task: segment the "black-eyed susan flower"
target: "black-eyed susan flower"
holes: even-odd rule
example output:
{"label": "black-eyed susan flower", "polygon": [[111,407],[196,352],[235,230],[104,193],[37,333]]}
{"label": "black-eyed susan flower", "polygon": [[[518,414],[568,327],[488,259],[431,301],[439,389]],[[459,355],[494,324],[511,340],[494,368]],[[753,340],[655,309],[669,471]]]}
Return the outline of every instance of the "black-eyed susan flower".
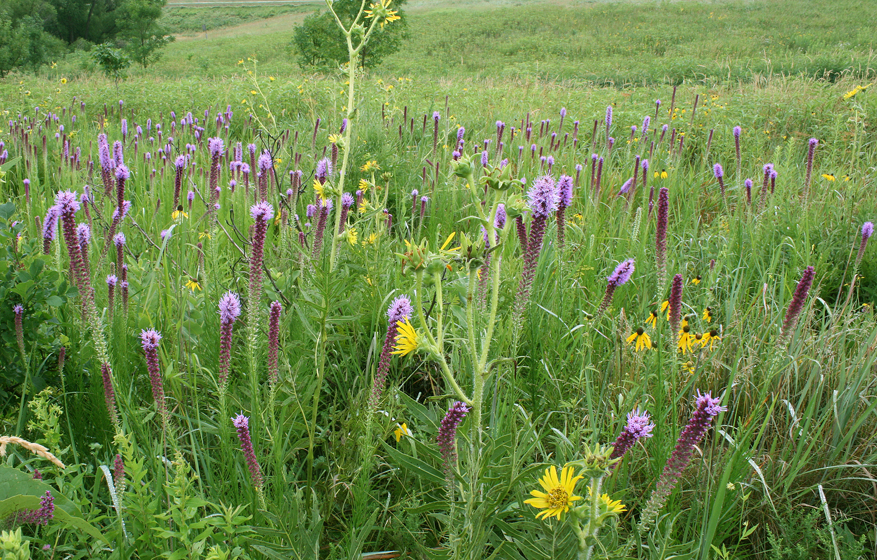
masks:
{"label": "black-eyed susan flower", "polygon": [[172,220],[179,220],[186,219],[189,217],[188,213],[184,211],[182,205],[178,205],[177,209],[172,212]]}
{"label": "black-eyed susan flower", "polygon": [[669,322],[670,318],[669,302],[670,301],[666,300],[661,304],[661,311],[662,313],[666,311],[667,313],[667,319]]}
{"label": "black-eyed susan flower", "polygon": [[637,352],[643,349],[648,349],[652,348],[652,342],[649,336],[641,326],[625,340],[629,344],[635,344],[635,349]]}
{"label": "black-eyed susan flower", "polygon": [[709,345],[710,350],[712,350],[715,343],[721,340],[718,331],[715,329],[713,329],[704,333],[703,337],[700,341],[703,348]]}
{"label": "black-eyed susan flower", "polygon": [[699,285],[701,283],[702,279],[703,278],[699,275],[696,276],[696,277],[691,280],[691,283],[695,285]]}
{"label": "black-eyed susan flower", "polygon": [[826,180],[832,182],[836,180],[835,176],[832,174],[822,174],[821,176]]}
{"label": "black-eyed susan flower", "polygon": [[409,319],[397,322],[398,330],[398,334],[396,338],[396,345],[394,350],[391,354],[396,355],[405,356],[417,350],[419,346],[420,336],[411,324]]}
{"label": "black-eyed susan flower", "polygon": [[646,324],[650,324],[653,328],[656,328],[656,324],[658,315],[657,311],[653,310],[652,312],[651,310],[649,317],[645,320]]}
{"label": "black-eyed susan flower", "polygon": [[711,307],[706,307],[703,312],[702,316],[702,320],[705,322],[710,323],[712,320],[712,312]]}
{"label": "black-eyed susan flower", "polygon": [[402,437],[407,436],[411,436],[412,434],[408,427],[406,423],[398,424],[397,427],[394,431],[395,438],[397,443],[401,440]]}
{"label": "black-eyed susan flower", "polygon": [[193,278],[189,278],[185,284],[185,287],[189,289],[193,292],[200,291],[203,289],[197,279]]}
{"label": "black-eyed susan flower", "polygon": [[677,347],[682,351],[683,355],[689,352],[693,352],[692,345],[692,340],[693,338],[691,334],[689,325],[685,324],[682,328],[679,333],[679,337]]}
{"label": "black-eyed susan flower", "polygon": [[205,238],[209,240],[212,239],[212,235],[208,231],[204,231],[199,233],[199,240]]}
{"label": "black-eyed susan flower", "polygon": [[539,512],[536,517],[541,518],[556,517],[559,521],[564,513],[568,512],[572,503],[583,498],[573,494],[577,482],[583,476],[573,476],[573,467],[563,467],[560,478],[558,478],[556,467],[552,466],[546,469],[544,475],[539,482],[544,491],[534,490],[529,493],[534,497],[523,502],[543,511]]}
{"label": "black-eyed susan flower", "polygon": [[694,364],[692,361],[688,361],[682,364],[682,370],[688,374],[691,375],[695,374],[694,373]]}

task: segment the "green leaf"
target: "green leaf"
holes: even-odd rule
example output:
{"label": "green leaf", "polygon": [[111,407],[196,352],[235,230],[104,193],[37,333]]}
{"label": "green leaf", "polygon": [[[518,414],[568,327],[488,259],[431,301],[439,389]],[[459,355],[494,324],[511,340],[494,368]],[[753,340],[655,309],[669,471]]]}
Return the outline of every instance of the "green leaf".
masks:
{"label": "green leaf", "polygon": [[14,203],[8,201],[8,203],[0,205],[0,218],[7,220],[15,213],[16,208]]}
{"label": "green leaf", "polygon": [[84,520],[78,507],[54,488],[40,480],[33,479],[31,475],[14,468],[3,466],[0,470],[0,519],[22,507],[33,509],[40,507],[40,499],[47,491],[51,491],[54,501],[55,509],[54,513],[55,519],[73,528],[84,532],[107,545],[111,544],[100,530]]}
{"label": "green leaf", "polygon": [[49,306],[56,307],[61,307],[64,303],[64,299],[56,295],[52,295],[47,298],[46,302]]}
{"label": "green leaf", "polygon": [[441,484],[443,484],[445,480],[443,473],[437,469],[420,460],[401,452],[389,446],[386,442],[382,442],[384,448],[396,464],[413,473],[419,478]]}

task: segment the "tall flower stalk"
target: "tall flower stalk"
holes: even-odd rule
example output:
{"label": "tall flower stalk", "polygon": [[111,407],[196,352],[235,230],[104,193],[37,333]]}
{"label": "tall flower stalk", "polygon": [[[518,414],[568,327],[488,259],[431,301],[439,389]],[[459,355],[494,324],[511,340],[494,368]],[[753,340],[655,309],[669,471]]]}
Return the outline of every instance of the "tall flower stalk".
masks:
{"label": "tall flower stalk", "polygon": [[225,395],[227,388],[227,379],[230,372],[231,347],[232,343],[233,326],[241,314],[241,305],[239,297],[236,293],[228,291],[220,300],[218,305],[220,317],[220,345],[218,374],[219,378],[219,390],[221,395]]}
{"label": "tall flower stalk", "polygon": [[566,175],[561,175],[557,183],[558,194],[557,221],[557,225],[558,245],[562,250],[565,244],[565,217],[566,209],[570,207],[572,203],[573,191],[573,177]]}
{"label": "tall flower stalk", "polygon": [[231,420],[237,432],[241,448],[246,460],[252,484],[256,490],[261,507],[265,508],[265,501],[263,487],[264,481],[261,469],[255,454],[251,439],[249,424],[249,417],[245,416],[241,413]]}
{"label": "tall flower stalk", "polygon": [[657,518],[658,514],[666,503],[685,467],[689,464],[694,448],[703,438],[712,425],[713,419],[727,408],[720,406],[721,399],[711,397],[710,393],[702,394],[698,392],[695,411],[677,441],[675,448],[662,473],[653,492],[650,497],[642,514],[638,527],[640,536],[646,534]]}
{"label": "tall flower stalk", "polygon": [[413,309],[410,299],[406,296],[398,296],[390,305],[387,311],[388,325],[369,400],[369,406],[370,416],[377,408],[386,383],[386,377],[389,369],[393,347],[397,337],[399,324],[407,320],[411,316]]}
{"label": "tall flower stalk", "polygon": [[280,328],[279,323],[282,310],[282,305],[278,300],[271,303],[269,311],[269,331],[268,340],[269,344],[268,355],[268,374],[272,387],[276,386],[279,381],[278,354],[279,348],[279,332]]}
{"label": "tall flower stalk", "polygon": [[667,241],[668,216],[669,206],[669,191],[665,186],[659,190],[658,201],[656,232],[656,248],[655,253],[657,274],[658,278],[657,291],[659,295],[663,295],[666,281],[666,263]]}
{"label": "tall flower stalk", "polygon": [[[648,413],[636,409],[627,415],[627,423],[617,438],[614,444],[612,453],[610,455],[610,460],[623,458],[626,453],[639,439],[652,437],[652,431],[656,425],[652,423]],[[618,462],[611,464],[610,468],[614,469]]]}
{"label": "tall flower stalk", "polygon": [[154,399],[162,421],[163,432],[167,433],[168,423],[168,416],[160,368],[158,353],[158,348],[161,337],[160,333],[152,329],[141,331],[141,343],[143,348]]}
{"label": "tall flower stalk", "polygon": [[629,281],[635,269],[634,259],[627,259],[619,264],[607,279],[607,287],[600,305],[595,315],[595,321],[603,315],[611,303],[615,290],[620,286]]}
{"label": "tall flower stalk", "polygon": [[815,274],[814,266],[808,266],[805,270],[795,289],[793,296],[785,315],[780,335],[777,343],[779,347],[784,347],[788,342],[791,336],[794,331],[812,285]]}
{"label": "tall flower stalk", "polygon": [[524,313],[529,302],[530,292],[542,246],[546,224],[549,216],[557,209],[559,197],[554,179],[547,175],[538,178],[528,193],[529,206],[533,216],[531,221],[529,236],[523,259],[523,266],[513,310],[512,323],[516,336],[522,326]]}

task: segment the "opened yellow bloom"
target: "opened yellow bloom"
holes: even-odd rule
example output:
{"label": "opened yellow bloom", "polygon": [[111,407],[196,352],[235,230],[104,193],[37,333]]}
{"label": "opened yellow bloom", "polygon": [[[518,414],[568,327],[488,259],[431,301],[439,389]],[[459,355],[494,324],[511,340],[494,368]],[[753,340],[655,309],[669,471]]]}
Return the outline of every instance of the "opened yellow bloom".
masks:
{"label": "opened yellow bloom", "polygon": [[404,356],[417,350],[419,346],[419,341],[420,337],[407,318],[406,321],[397,321],[398,333],[396,340],[396,345],[394,351],[390,354]]}
{"label": "opened yellow bloom", "polygon": [[358,235],[357,230],[353,227],[349,227],[346,231],[347,236],[347,240],[350,245],[354,245],[357,243]]}
{"label": "opened yellow bloom", "polygon": [[319,196],[322,201],[327,199],[324,188],[324,185],[319,182],[316,178],[313,183],[313,188],[316,194]]}
{"label": "opened yellow bloom", "polygon": [[825,179],[829,181],[835,181],[835,178],[833,174],[822,174],[821,176]]}
{"label": "opened yellow bloom", "polygon": [[662,314],[665,310],[667,313],[667,319],[669,322],[670,318],[669,302],[670,301],[666,300],[662,303],[661,308],[661,310]]}
{"label": "opened yellow bloom", "polygon": [[172,212],[172,219],[176,220],[180,219],[187,218],[189,217],[188,213],[187,213],[181,209],[178,209]]}
{"label": "opened yellow bloom", "polygon": [[403,423],[397,427],[394,431],[395,437],[397,444],[403,436],[411,436],[412,434],[408,428],[406,423]]}
{"label": "opened yellow bloom", "polygon": [[622,504],[620,500],[613,501],[608,494],[603,493],[600,498],[600,499],[605,508],[607,512],[613,514],[618,515],[626,511],[626,507]]}
{"label": "opened yellow bloom", "polygon": [[208,240],[212,239],[212,235],[209,232],[205,231],[200,233],[199,234],[199,239],[202,239],[207,238]]}
{"label": "opened yellow bloom", "polygon": [[[377,170],[381,170],[378,164],[374,159],[370,161],[365,161],[367,162],[360,167],[361,172],[369,172]],[[363,181],[365,181],[361,180],[361,185]],[[362,188],[362,186],[359,187]]]}
{"label": "opened yellow bloom", "polygon": [[701,283],[702,279],[700,275],[697,276],[691,280],[691,283],[695,285],[699,285]]}
{"label": "opened yellow bloom", "polygon": [[653,328],[655,328],[658,315],[657,311],[653,310],[648,317],[645,322],[648,324],[651,324]]}
{"label": "opened yellow bloom", "polygon": [[544,491],[534,490],[529,493],[534,497],[523,502],[543,511],[539,512],[536,517],[541,518],[556,517],[559,521],[564,513],[568,512],[572,503],[583,498],[573,495],[577,481],[583,478],[582,476],[573,476],[573,467],[563,467],[559,480],[555,466],[546,469],[544,475],[539,482]]}
{"label": "opened yellow bloom", "polygon": [[678,347],[682,352],[684,356],[687,352],[693,352],[692,345],[692,337],[690,332],[690,328],[687,324],[683,326],[679,333]]}
{"label": "opened yellow bloom", "polygon": [[714,343],[720,341],[721,339],[718,335],[718,330],[713,329],[704,333],[702,338],[700,342],[703,348],[709,345],[710,350],[712,350]]}
{"label": "opened yellow bloom", "polygon": [[[455,235],[455,232],[452,232],[447,238],[443,244],[440,249],[440,251],[445,251],[447,247],[453,239]],[[457,248],[448,249],[448,251],[455,251],[460,249],[460,247],[455,247]]]}
{"label": "opened yellow bloom", "polygon": [[708,323],[712,321],[712,311],[710,307],[706,307],[704,310],[702,317],[702,320]]}
{"label": "opened yellow bloom", "polygon": [[649,336],[642,327],[640,327],[626,339],[627,344],[631,344],[635,342],[635,348],[637,352],[643,349],[648,349],[652,348],[652,342]]}
{"label": "opened yellow bloom", "polygon": [[187,282],[185,283],[185,287],[190,289],[193,293],[196,291],[201,291],[202,287],[197,280],[193,278],[189,278]]}

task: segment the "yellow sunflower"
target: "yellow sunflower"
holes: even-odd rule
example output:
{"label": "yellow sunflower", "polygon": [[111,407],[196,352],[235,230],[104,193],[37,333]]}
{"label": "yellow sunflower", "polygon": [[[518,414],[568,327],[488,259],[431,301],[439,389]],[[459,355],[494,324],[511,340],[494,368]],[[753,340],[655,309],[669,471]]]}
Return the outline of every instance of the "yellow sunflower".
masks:
{"label": "yellow sunflower", "polygon": [[556,517],[559,521],[564,513],[568,512],[572,503],[583,498],[573,495],[577,481],[583,478],[582,476],[573,476],[573,467],[563,467],[559,480],[555,466],[546,469],[544,476],[538,481],[545,492],[534,490],[529,493],[534,497],[523,502],[543,511],[539,512],[536,517],[540,518]]}
{"label": "yellow sunflower", "polygon": [[419,346],[419,342],[420,336],[411,324],[407,318],[405,321],[397,321],[398,333],[396,340],[396,345],[394,350],[391,354],[396,355],[405,356],[417,350]]}
{"label": "yellow sunflower", "polygon": [[313,183],[313,188],[315,192],[320,198],[322,200],[326,200],[326,196],[323,184],[321,184],[316,178]]}

